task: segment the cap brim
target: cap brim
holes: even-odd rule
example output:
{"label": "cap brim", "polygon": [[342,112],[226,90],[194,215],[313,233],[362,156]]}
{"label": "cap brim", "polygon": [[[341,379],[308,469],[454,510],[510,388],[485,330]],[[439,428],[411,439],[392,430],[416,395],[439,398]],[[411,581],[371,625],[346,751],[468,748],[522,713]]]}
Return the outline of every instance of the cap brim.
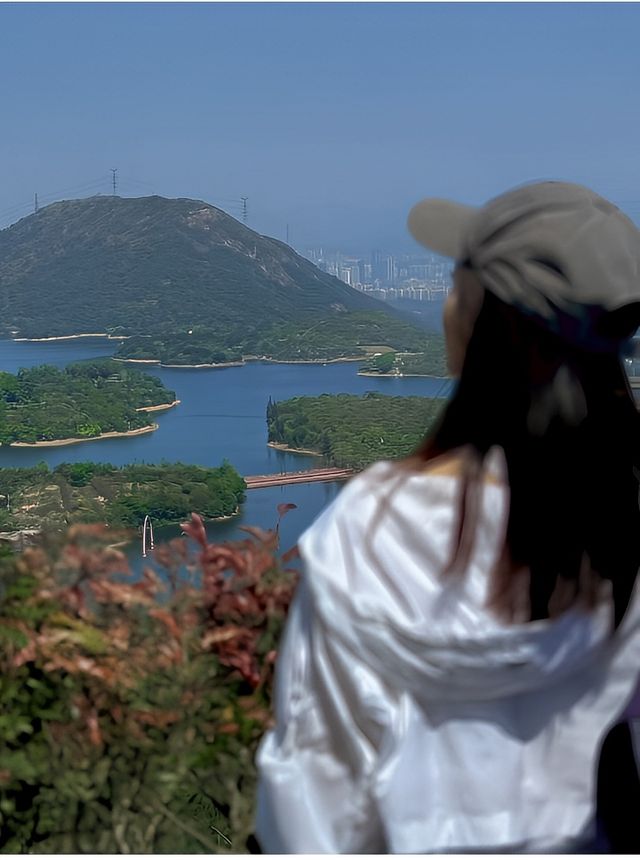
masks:
{"label": "cap brim", "polygon": [[411,210],[408,217],[408,228],[415,239],[421,244],[440,255],[457,260],[466,257],[465,238],[468,228],[477,208],[445,200],[433,198],[428,198],[415,205]]}

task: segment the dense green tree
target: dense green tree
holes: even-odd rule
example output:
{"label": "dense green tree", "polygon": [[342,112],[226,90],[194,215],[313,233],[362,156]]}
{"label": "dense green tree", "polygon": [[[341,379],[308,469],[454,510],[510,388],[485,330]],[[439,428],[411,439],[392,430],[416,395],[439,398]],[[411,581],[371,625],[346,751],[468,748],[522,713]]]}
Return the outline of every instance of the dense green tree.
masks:
{"label": "dense green tree", "polygon": [[206,468],[180,463],[165,463],[160,465],[136,464],[120,467],[95,462],[62,463],[51,472],[45,465],[26,469],[0,469],[0,528],[6,531],[31,528],[40,529],[45,522],[50,528],[63,527],[72,522],[102,522],[115,527],[138,527],[148,514],[156,524],[177,522],[188,517],[194,511],[208,518],[233,515],[244,499],[246,486],[244,480],[226,460],[219,468]]}
{"label": "dense green tree", "polygon": [[152,423],[143,408],[175,401],[175,393],[164,386],[157,377],[142,372],[125,364],[108,359],[73,363],[62,369],[45,365],[27,369],[20,369],[16,375],[0,373],[0,444],[43,441],[71,438],[90,438],[110,431],[123,432],[143,427]]}
{"label": "dense green tree", "polygon": [[280,402],[270,402],[267,415],[269,440],[300,449],[314,450],[323,455],[328,462],[336,466],[362,468],[376,460],[397,458],[409,454],[418,444],[432,425],[444,402],[439,399],[415,397],[391,397],[368,391],[364,396],[342,394],[313,397],[300,397]]}

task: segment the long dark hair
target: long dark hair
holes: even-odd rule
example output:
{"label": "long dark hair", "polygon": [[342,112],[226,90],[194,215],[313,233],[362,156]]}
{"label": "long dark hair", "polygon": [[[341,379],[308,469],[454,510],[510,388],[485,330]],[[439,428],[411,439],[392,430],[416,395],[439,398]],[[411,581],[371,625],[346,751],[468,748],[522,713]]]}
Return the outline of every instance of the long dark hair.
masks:
{"label": "long dark hair", "polygon": [[553,616],[553,595],[564,594],[561,609],[595,594],[604,579],[611,582],[616,627],[627,608],[640,563],[639,453],[640,443],[640,418],[619,354],[592,353],[569,345],[487,291],[466,352],[463,369],[454,393],[438,425],[415,454],[423,462],[460,448],[469,452],[461,496],[459,540],[453,558],[465,555],[462,536],[470,531],[464,521],[472,517],[469,495],[477,492],[482,465],[489,450],[496,445],[503,449],[507,467],[510,503],[504,550],[494,573],[494,605],[499,611],[522,570],[528,583],[528,617],[532,620]]}

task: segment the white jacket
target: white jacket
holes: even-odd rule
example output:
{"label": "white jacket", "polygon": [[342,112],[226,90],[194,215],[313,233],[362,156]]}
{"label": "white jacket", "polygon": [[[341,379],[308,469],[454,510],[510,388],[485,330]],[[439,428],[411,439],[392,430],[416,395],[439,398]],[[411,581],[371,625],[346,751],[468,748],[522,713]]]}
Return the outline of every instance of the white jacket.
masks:
{"label": "white jacket", "polygon": [[497,449],[490,457],[496,480],[485,483],[471,561],[465,576],[441,576],[450,555],[456,517],[458,477],[436,471],[409,475],[391,463],[379,463],[352,480],[300,539],[305,571],[292,607],[277,665],[275,730],[267,734],[260,748],[257,835],[265,853],[402,853],[567,851],[589,836],[595,813],[595,782],[599,745],[634,693],[640,666],[640,602],[635,596],[619,632],[610,637],[610,606],[590,614],[574,608],[556,620],[506,625],[485,608],[489,578],[502,545],[508,505],[502,457]]}

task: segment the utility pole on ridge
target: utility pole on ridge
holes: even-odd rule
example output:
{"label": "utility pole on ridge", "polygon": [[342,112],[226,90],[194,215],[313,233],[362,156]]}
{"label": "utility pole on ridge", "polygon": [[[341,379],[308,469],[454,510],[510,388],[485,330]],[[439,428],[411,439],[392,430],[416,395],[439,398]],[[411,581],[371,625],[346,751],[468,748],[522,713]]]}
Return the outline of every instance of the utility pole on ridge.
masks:
{"label": "utility pole on ridge", "polygon": [[244,196],[245,197],[241,197],[242,207],[242,209],[243,223],[247,224],[247,205],[248,197]]}
{"label": "utility pole on ridge", "polygon": [[34,198],[34,212],[37,213],[39,209],[38,200],[38,195],[36,191]]}
{"label": "utility pole on ridge", "polygon": [[112,175],[112,190],[113,188],[112,195],[116,197],[117,182],[117,178],[116,176],[117,172],[117,168],[113,168],[111,169]]}

